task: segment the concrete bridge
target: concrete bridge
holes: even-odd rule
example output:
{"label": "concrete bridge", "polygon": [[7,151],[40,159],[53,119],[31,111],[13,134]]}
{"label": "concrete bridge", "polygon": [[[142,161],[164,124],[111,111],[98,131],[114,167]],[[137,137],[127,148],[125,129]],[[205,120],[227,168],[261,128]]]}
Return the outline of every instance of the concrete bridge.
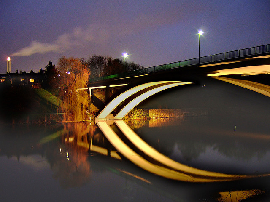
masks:
{"label": "concrete bridge", "polygon": [[[81,90],[89,90],[92,102],[101,109],[96,118],[96,123],[107,139],[121,155],[143,169],[150,172],[163,177],[176,180],[190,182],[213,182],[230,181],[258,177],[269,176],[268,174],[264,175],[235,175],[206,171],[187,166],[177,162],[160,153],[145,142],[122,120],[132,109],[144,100],[155,94],[168,89],[188,85],[200,83],[203,77],[215,75],[214,73],[221,70],[248,67],[254,68],[266,65],[270,66],[270,45],[260,46],[248,49],[242,49],[238,51],[226,52],[226,54],[221,54],[201,58],[201,64],[196,63],[197,59],[188,60],[188,65],[181,66],[181,62],[167,64],[155,67],[145,68],[141,74],[136,74],[130,73],[124,77],[119,75],[112,75],[89,84],[87,88]],[[222,77],[224,81],[242,85],[247,88],[251,87],[256,90],[260,90],[264,91],[265,95],[270,94],[269,86],[254,85],[246,82],[242,83],[235,79],[228,78],[228,81]],[[105,102],[100,101],[94,94],[96,89],[104,89],[105,97]],[[111,126],[113,123],[121,131],[121,135],[116,133]],[[128,139],[127,143],[120,138]],[[136,153],[138,148],[140,152]]]}
{"label": "concrete bridge", "polygon": [[[139,79],[145,76],[149,77],[145,80],[151,81],[160,75],[164,76],[169,75],[169,77],[173,76],[172,72],[173,73],[183,74],[194,73],[206,73],[217,70],[227,68],[234,68],[253,65],[254,66],[266,63],[268,64],[270,52],[270,44],[258,46],[225,52],[202,57],[200,58],[194,58],[182,61],[179,61],[161,65],[148,67],[140,69],[133,71],[125,72],[118,74],[110,75],[93,79],[90,80],[89,87],[107,84],[118,84],[124,81],[129,83]],[[154,73],[154,75],[151,79],[151,77]],[[201,68],[206,67],[208,68]],[[186,77],[186,75],[183,76]]]}
{"label": "concrete bridge", "polygon": [[[200,59],[194,58],[187,60],[145,68],[131,72],[124,72],[121,74],[116,74],[98,78],[94,80],[90,80],[88,87],[80,90],[88,90],[93,104],[100,109],[98,118],[105,119],[114,111],[114,114],[117,114],[116,119],[120,119],[139,103],[148,97],[166,89],[178,86],[182,86],[188,84],[200,84],[201,78],[211,75],[215,72],[226,69],[233,69],[247,67],[254,67],[253,70],[257,66],[270,65],[270,44],[267,44],[243,49],[230,51],[202,57]],[[100,89],[104,90],[105,101],[102,101],[95,96],[95,92]],[[121,114],[120,111],[120,106],[123,106]],[[114,100],[114,104],[109,103]],[[118,100],[116,105],[115,99]],[[123,107],[126,105],[130,107]]]}

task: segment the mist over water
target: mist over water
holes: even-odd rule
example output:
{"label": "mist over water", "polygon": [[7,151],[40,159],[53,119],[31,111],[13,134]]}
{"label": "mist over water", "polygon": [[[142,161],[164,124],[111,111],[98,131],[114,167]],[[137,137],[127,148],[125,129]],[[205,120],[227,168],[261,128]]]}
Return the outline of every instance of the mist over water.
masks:
{"label": "mist over water", "polygon": [[[56,124],[48,126],[10,125],[0,125],[0,172],[5,174],[0,176],[1,188],[0,194],[3,201],[27,201],[31,200],[48,201],[54,201],[58,199],[69,201],[90,199],[95,201],[198,201],[205,199],[217,202],[221,194],[230,191],[246,190],[252,192],[259,189],[258,195],[268,197],[270,189],[269,177],[241,180],[233,182],[205,183],[189,183],[169,180],[146,171],[133,164],[121,155],[106,138],[99,127],[93,123],[79,123],[75,124]],[[234,174],[261,174],[270,173],[270,151],[269,147],[270,139],[270,117],[269,98],[249,90],[209,78],[201,80],[199,85],[181,86],[156,96],[140,104],[137,108],[146,109],[176,109],[183,114],[177,118],[141,121],[131,120],[128,124],[137,135],[156,150],[168,157],[182,164],[207,171]],[[110,126],[119,136],[123,136],[117,126],[114,124]]]}

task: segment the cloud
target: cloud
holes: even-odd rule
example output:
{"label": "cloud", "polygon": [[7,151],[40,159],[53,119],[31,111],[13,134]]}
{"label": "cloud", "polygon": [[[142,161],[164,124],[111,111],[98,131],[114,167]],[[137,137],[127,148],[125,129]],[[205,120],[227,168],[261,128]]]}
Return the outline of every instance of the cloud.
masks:
{"label": "cloud", "polygon": [[12,56],[29,56],[34,54],[37,53],[43,54],[49,52],[58,52],[60,48],[61,47],[57,44],[42,43],[35,41],[34,41],[30,44],[31,45],[22,49],[17,52],[13,53]]}
{"label": "cloud", "polygon": [[43,54],[51,52],[60,53],[78,46],[83,46],[88,43],[92,42],[93,43],[102,43],[108,39],[109,37],[107,30],[97,25],[93,25],[86,28],[88,29],[83,29],[79,27],[77,27],[70,33],[66,33],[59,36],[56,40],[51,43],[44,43],[36,41],[32,41],[30,45],[12,54],[11,56],[30,56],[34,54]]}

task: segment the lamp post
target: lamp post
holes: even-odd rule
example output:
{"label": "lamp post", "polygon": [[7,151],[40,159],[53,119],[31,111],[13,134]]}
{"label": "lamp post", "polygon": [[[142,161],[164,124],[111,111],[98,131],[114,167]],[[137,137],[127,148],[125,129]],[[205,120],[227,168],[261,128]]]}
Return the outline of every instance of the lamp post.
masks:
{"label": "lamp post", "polygon": [[200,65],[200,37],[203,33],[203,31],[201,29],[198,33],[199,37],[199,60],[198,64]]}

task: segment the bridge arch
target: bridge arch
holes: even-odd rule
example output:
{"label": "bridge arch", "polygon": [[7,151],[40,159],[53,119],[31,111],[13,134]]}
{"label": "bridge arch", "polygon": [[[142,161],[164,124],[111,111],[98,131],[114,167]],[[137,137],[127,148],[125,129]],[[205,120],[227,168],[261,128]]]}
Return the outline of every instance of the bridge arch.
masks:
{"label": "bridge arch", "polygon": [[[122,109],[114,118],[115,119],[122,119],[128,113],[136,106],[141,102],[151,96],[163,90],[177,86],[181,85],[190,84],[191,84],[191,82],[171,81],[161,81],[157,82],[150,82],[136,86],[122,93],[110,102],[101,112],[97,117],[96,119],[99,120],[104,119],[108,119],[109,116],[116,107],[120,105],[123,101],[129,98],[133,95],[139,92],[138,96],[134,98],[126,105]],[[147,92],[146,92],[142,90],[147,90]]]}

